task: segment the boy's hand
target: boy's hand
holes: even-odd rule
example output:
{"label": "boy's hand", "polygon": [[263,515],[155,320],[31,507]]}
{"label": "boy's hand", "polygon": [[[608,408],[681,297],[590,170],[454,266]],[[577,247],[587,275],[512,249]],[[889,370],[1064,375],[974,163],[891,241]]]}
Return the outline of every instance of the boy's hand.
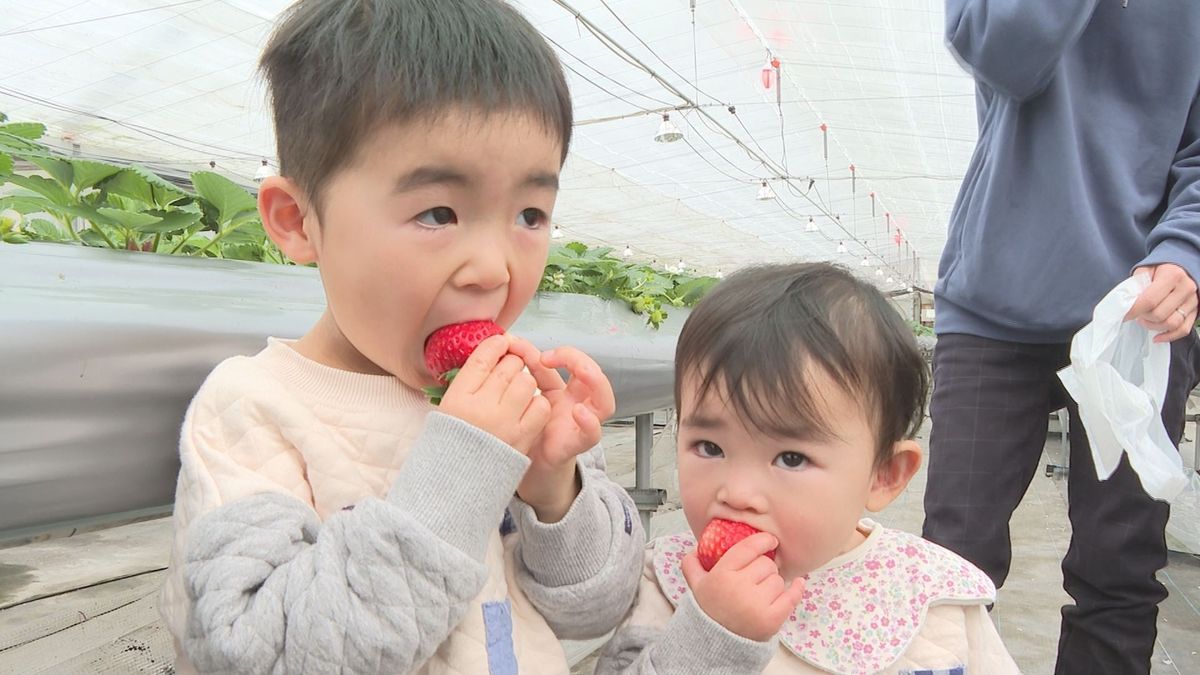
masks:
{"label": "boy's hand", "polygon": [[446,391],[439,409],[495,436],[527,456],[550,419],[552,405],[544,398],[536,394],[537,383],[531,374],[524,371],[525,363],[520,356],[509,353],[510,336],[498,335],[483,341],[470,356]]}
{"label": "boy's hand", "polygon": [[804,583],[801,578],[794,579],[790,585],[784,581],[775,562],[764,555],[779,544],[772,534],[760,532],[745,539],[732,546],[710,571],[705,572],[694,551],[688,552],[681,562],[681,569],[697,603],[708,616],[731,632],[751,640],[762,642],[775,636],[802,598]]}
{"label": "boy's hand", "polygon": [[[511,353],[521,356],[551,409],[549,421],[529,453],[532,464],[518,488],[518,496],[533,508],[542,522],[553,523],[561,519],[569,509],[581,487],[576,472],[576,457],[601,441],[601,423],[615,411],[615,397],[610,383],[594,360],[576,348],[562,347],[542,353],[526,341],[515,338],[509,348]],[[570,375],[569,384],[557,373],[556,368],[565,368]]]}

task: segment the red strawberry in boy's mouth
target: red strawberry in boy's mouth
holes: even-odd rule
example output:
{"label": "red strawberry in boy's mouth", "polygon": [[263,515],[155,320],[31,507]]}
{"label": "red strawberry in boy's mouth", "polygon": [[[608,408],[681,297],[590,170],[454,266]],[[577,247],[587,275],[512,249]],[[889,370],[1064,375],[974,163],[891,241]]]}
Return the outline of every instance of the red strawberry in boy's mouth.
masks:
{"label": "red strawberry in boy's mouth", "polygon": [[426,387],[425,392],[435,405],[439,403],[447,387],[464,363],[479,344],[489,337],[505,333],[504,329],[491,320],[475,320],[441,327],[432,333],[425,342],[424,357],[427,369],[442,385],[434,387]]}
{"label": "red strawberry in boy's mouth", "polygon": [[[697,558],[705,571],[710,571],[720,558],[734,545],[743,539],[759,532],[759,530],[747,524],[718,518],[710,521],[701,534],[697,546]],[[770,559],[775,560],[775,549],[764,554]]]}

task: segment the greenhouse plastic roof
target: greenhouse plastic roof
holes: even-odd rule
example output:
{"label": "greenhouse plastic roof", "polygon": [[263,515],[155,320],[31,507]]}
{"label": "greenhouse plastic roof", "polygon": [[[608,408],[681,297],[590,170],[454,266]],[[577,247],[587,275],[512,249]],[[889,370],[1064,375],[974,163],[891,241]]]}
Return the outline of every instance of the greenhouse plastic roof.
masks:
{"label": "greenhouse plastic roof", "polygon": [[[696,0],[693,11],[688,0],[513,0],[552,43],[568,71],[576,109],[576,134],[554,218],[568,238],[633,251],[632,259],[672,268],[682,260],[690,272],[723,273],[757,261],[834,260],[885,288],[932,287],[958,183],[973,151],[976,133],[972,82],[944,46],[942,0]],[[255,63],[275,18],[290,2],[282,0],[0,0],[0,39],[8,58],[0,70],[0,108],[14,120],[47,122],[50,141],[86,156],[125,160],[192,171],[216,161],[218,170],[249,186],[262,158],[274,159],[271,122]],[[684,135],[672,144],[653,141],[665,110]],[[780,60],[781,82],[769,91],[762,88],[762,70],[771,55]],[[756,200],[763,179],[776,198]]]}

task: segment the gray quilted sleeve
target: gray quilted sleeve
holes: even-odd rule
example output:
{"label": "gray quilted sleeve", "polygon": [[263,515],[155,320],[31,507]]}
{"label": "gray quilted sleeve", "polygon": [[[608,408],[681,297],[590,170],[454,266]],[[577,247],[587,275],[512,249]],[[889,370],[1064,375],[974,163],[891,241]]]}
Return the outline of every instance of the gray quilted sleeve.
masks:
{"label": "gray quilted sleeve", "polygon": [[527,459],[494,437],[448,416],[433,413],[386,499],[367,499],[321,523],[309,505],[283,494],[262,494],[232,502],[200,517],[189,530],[184,575],[190,606],[184,648],[200,672],[245,673],[410,672],[428,659],[461,619],[469,601],[479,593],[488,573],[483,561],[489,536],[499,526],[506,506],[529,463]]}
{"label": "gray quilted sleeve", "polygon": [[662,628],[637,625],[627,625],[619,629],[602,651],[594,675],[728,675],[732,673],[750,675],[763,672],[776,651],[775,641],[755,642],[732,633],[714,621],[701,610],[690,593],[683,597],[674,615]]}
{"label": "gray quilted sleeve", "polygon": [[635,505],[626,490],[607,478],[603,450],[598,446],[578,460],[583,487],[567,514],[558,522],[551,524],[539,522],[532,508],[518,501],[512,506],[519,540],[516,549],[516,575],[519,584],[559,637],[571,639],[582,639],[604,635],[618,625],[631,606],[641,577],[645,536]]}

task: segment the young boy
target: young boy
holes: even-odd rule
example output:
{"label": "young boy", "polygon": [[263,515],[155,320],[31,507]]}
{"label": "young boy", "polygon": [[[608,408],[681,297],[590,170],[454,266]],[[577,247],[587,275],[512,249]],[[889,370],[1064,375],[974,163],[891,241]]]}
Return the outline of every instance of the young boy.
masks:
{"label": "young boy", "polygon": [[[594,361],[570,347],[544,353],[511,335],[492,336],[475,350],[434,410],[419,391],[435,381],[422,362],[425,338],[440,327],[480,319],[510,326],[536,292],[547,255],[552,211],[573,125],[569,94],[558,60],[522,16],[499,0],[303,0],[287,11],[261,61],[272,96],[282,175],[262,183],[258,205],[268,234],[294,262],[318,264],[329,307],[314,327],[296,342],[272,339],[257,356],[228,359],[214,370],[191,404],[183,426],[172,568],[162,598],[162,612],[175,639],[179,672],[563,673],[568,665],[556,638],[599,636],[617,625],[636,591],[644,537],[628,494],[605,477],[599,423],[614,410],[612,389]],[[571,374],[567,386],[555,368]]]}

